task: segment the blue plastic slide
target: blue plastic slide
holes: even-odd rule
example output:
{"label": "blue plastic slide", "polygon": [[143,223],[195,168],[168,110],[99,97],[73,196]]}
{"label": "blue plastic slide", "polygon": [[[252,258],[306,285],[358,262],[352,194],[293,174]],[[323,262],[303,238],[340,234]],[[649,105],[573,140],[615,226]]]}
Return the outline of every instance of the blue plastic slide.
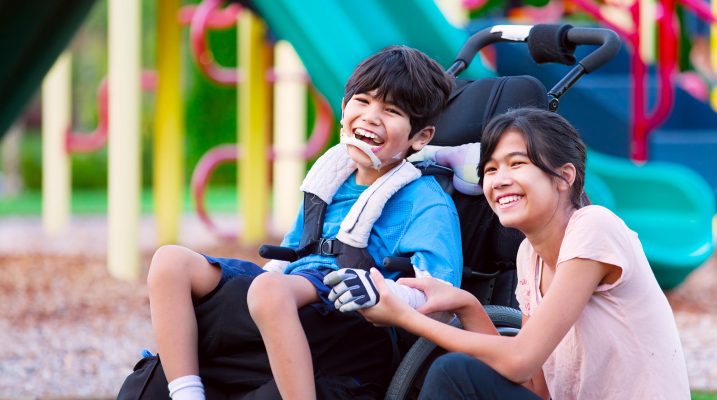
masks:
{"label": "blue plastic slide", "polygon": [[662,289],[671,289],[680,284],[690,272],[704,263],[714,251],[712,228],[712,219],[715,214],[715,202],[712,190],[702,178],[690,169],[676,164],[653,162],[639,166],[625,159],[609,156],[591,151],[588,156],[588,175],[586,179],[586,192],[593,203],[602,205],[612,210],[622,218],[630,228],[637,232],[654,273]]}

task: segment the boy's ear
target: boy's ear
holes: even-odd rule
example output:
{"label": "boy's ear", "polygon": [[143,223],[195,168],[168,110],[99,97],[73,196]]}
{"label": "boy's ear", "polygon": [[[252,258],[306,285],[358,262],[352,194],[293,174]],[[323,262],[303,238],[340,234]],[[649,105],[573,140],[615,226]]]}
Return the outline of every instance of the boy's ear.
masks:
{"label": "boy's ear", "polygon": [[571,163],[566,163],[557,170],[558,174],[563,178],[558,181],[559,188],[566,190],[570,190],[571,187],[575,180],[576,176],[576,170],[575,166]]}
{"label": "boy's ear", "polygon": [[419,151],[431,141],[434,135],[435,131],[435,126],[425,126],[422,130],[415,134],[411,141],[411,148],[415,151]]}
{"label": "boy's ear", "polygon": [[343,127],[343,123],[344,111],[346,104],[346,100],[344,99],[342,99],[341,106],[341,115],[339,121],[339,125]]}

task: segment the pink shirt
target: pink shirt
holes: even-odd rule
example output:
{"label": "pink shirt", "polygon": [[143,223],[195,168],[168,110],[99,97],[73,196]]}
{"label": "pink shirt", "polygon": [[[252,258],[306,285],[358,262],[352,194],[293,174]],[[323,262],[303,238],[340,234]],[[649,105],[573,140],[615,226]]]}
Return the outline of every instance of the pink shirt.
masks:
{"label": "pink shirt", "polygon": [[[543,371],[553,400],[574,399],[659,399],[674,400],[691,398],[684,357],[672,311],[652,272],[636,233],[629,229],[620,218],[604,207],[588,206],[578,210],[571,216],[560,249],[558,264],[576,258],[589,259],[617,266],[623,271],[616,283],[599,285],[578,319],[544,364]],[[518,284],[516,294],[522,312],[528,317],[540,306],[542,297],[538,289],[542,270],[542,261],[526,239],[521,245],[517,257]]]}

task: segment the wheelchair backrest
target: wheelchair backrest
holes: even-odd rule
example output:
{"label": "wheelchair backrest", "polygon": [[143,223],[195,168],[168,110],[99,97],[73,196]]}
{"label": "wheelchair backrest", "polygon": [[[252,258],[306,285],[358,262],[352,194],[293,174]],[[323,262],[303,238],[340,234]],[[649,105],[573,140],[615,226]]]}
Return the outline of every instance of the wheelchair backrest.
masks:
{"label": "wheelchair backrest", "polygon": [[436,122],[436,134],[431,145],[452,146],[474,142],[480,142],[483,128],[488,121],[494,116],[515,108],[532,107],[547,109],[548,105],[547,91],[544,85],[534,77],[522,75],[505,77],[487,78],[473,81],[461,79],[456,79],[454,89],[450,97],[448,106],[441,114]]}
{"label": "wheelchair backrest", "polygon": [[[463,246],[464,270],[462,287],[475,295],[482,303],[518,307],[514,292],[517,282],[515,267],[515,259],[518,248],[524,237],[518,230],[503,227],[489,206],[484,196],[469,196],[456,191],[452,194],[459,216]],[[488,78],[472,81],[458,79],[446,109],[441,114],[436,124],[436,135],[431,144],[451,146],[480,141],[483,128],[492,117],[512,109],[525,107],[548,108],[547,91],[541,82],[530,76],[513,76],[509,77]]]}

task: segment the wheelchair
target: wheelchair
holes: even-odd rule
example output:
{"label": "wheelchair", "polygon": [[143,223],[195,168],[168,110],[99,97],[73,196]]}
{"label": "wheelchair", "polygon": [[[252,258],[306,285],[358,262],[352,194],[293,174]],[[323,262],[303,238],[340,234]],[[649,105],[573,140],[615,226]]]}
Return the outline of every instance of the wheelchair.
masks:
{"label": "wheelchair", "polygon": [[[613,31],[600,28],[576,28],[569,25],[496,25],[479,31],[470,37],[447,72],[457,77],[467,67],[478,52],[489,45],[501,42],[526,43],[533,59],[536,63],[557,63],[575,66],[548,91],[540,81],[533,77],[524,75],[481,79],[472,81],[458,78],[447,108],[443,111],[436,124],[436,135],[431,144],[446,146],[453,146],[480,141],[483,127],[493,116],[515,108],[534,107],[557,112],[560,97],[583,76],[598,69],[616,55],[620,47],[619,37]],[[514,293],[517,282],[515,259],[522,236],[515,230],[502,227],[483,196],[467,196],[457,192],[452,194],[460,219],[463,242],[464,266],[462,288],[472,293],[478,298],[501,335],[516,336],[520,328],[522,316],[518,309]],[[418,338],[402,358],[385,395],[385,400],[412,399],[417,398],[427,371],[434,359],[446,352],[424,338]],[[576,46],[591,45],[598,47],[576,63],[574,54]],[[454,319],[451,324],[460,328],[460,321]]]}

